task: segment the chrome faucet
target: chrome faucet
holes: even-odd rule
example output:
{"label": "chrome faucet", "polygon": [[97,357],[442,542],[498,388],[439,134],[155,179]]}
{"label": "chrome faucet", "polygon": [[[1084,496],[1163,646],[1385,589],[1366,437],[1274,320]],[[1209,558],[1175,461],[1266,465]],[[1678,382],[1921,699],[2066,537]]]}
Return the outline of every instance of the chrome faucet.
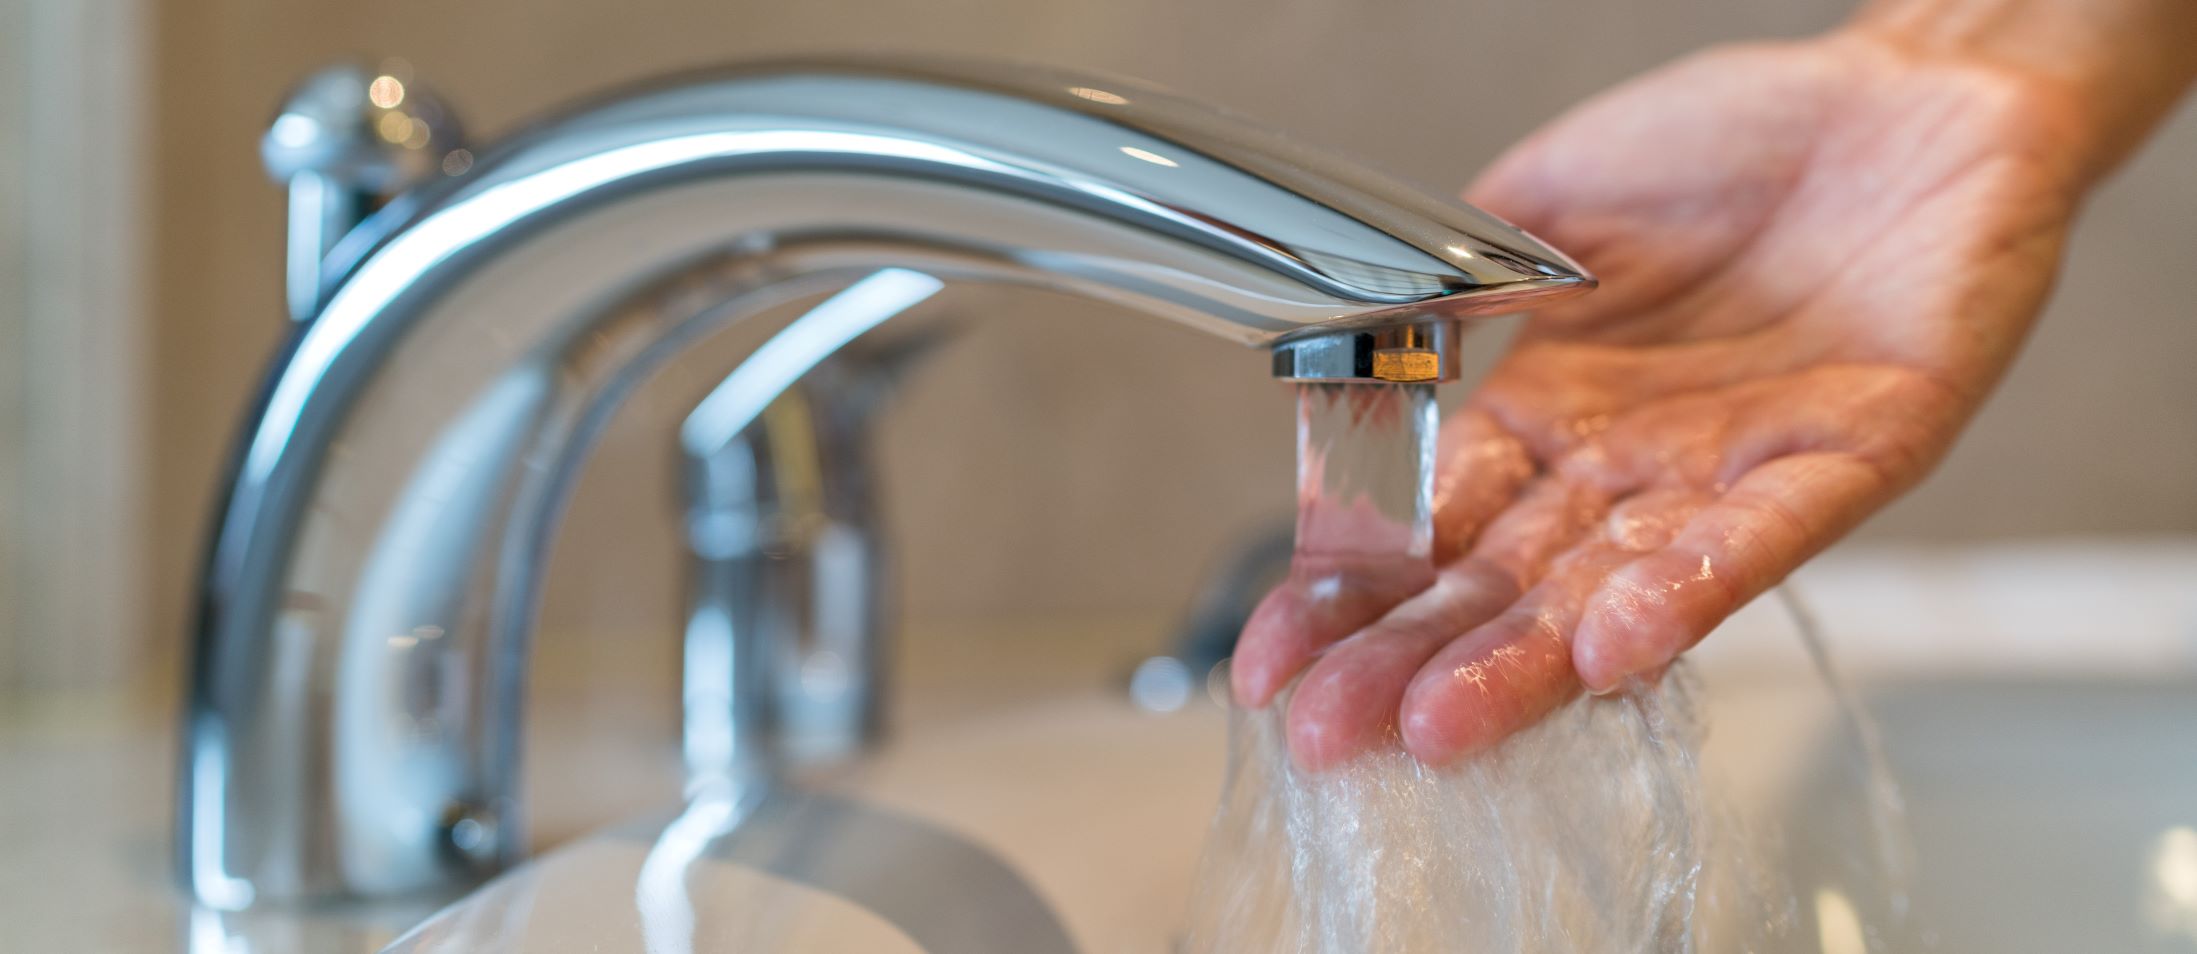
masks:
{"label": "chrome faucet", "polygon": [[[1453,378],[1458,318],[1515,311],[1592,285],[1577,265],[1496,218],[1375,180],[1271,136],[1136,86],[1040,71],[854,62],[771,65],[693,76],[597,102],[462,158],[401,88],[370,79],[353,102],[327,96],[293,98],[269,134],[286,172],[365,195],[339,158],[427,151],[429,174],[329,244],[341,211],[292,230],[293,296],[301,320],[246,423],[205,566],[184,740],[177,829],[181,870],[195,896],[217,909],[281,900],[383,897],[461,887],[519,858],[525,840],[517,771],[521,697],[543,561],[570,484],[612,409],[667,358],[772,306],[843,289],[772,336],[686,419],[680,440],[702,459],[725,447],[810,367],[947,281],[1022,282],[1082,293],[1267,350],[1278,378],[1352,382],[1424,382]],[[739,773],[740,740],[697,751],[690,732],[690,768]],[[753,668],[717,682],[725,706],[753,704]]]}

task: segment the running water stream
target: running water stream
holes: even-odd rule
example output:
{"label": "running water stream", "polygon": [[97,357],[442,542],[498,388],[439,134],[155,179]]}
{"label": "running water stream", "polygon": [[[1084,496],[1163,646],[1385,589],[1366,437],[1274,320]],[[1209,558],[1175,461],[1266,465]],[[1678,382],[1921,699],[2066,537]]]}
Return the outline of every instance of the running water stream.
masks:
{"label": "running water stream", "polygon": [[[1859,837],[1834,884],[1857,946],[1834,951],[1804,899],[1788,860],[1726,804],[1701,770],[1704,725],[1692,671],[1681,664],[1655,685],[1638,684],[1609,697],[1582,697],[1491,751],[1439,769],[1426,768],[1392,745],[1335,770],[1310,774],[1291,762],[1282,725],[1287,695],[1262,710],[1234,712],[1225,787],[1201,862],[1181,954],[1351,954],[1467,951],[1500,954],[1646,952],[1881,951],[1903,904],[1898,805],[1862,723],[1821,667],[1817,671],[1844,716],[1855,810],[1874,837]],[[1299,512],[1290,584],[1314,596],[1307,612],[1358,615],[1424,588],[1431,579],[1433,477],[1438,416],[1431,385],[1304,385],[1298,390]],[[1814,662],[1823,662],[1804,618],[1794,618]]]}
{"label": "running water stream", "polygon": [[1435,577],[1432,563],[1435,442],[1440,419],[1432,384],[1300,384],[1297,403],[1298,511],[1290,582],[1309,594],[1308,612],[1363,615],[1367,607],[1385,607],[1427,587]]}

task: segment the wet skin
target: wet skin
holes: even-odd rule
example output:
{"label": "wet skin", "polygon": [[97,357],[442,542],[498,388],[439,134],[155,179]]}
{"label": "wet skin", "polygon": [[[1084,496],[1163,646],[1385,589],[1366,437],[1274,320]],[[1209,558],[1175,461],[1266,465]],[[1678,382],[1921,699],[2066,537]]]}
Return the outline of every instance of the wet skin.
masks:
{"label": "wet skin", "polygon": [[1578,694],[1653,676],[1723,619],[1927,474],[2005,370],[2047,294],[2078,199],[2094,171],[2069,143],[2084,138],[2077,100],[2021,71],[1911,48],[1852,28],[1813,41],[1714,49],[1638,79],[1586,103],[1511,151],[1466,196],[1569,252],[1602,279],[1600,291],[1536,314],[1493,373],[1443,425],[1436,522],[1437,574],[1424,588],[1320,587],[1305,573],[1268,596],[1244,632],[1232,673],[1239,702],[1259,707],[1300,678],[1287,700],[1289,738],[1297,760],[1316,769],[1395,741],[1432,764],[1488,747]]}

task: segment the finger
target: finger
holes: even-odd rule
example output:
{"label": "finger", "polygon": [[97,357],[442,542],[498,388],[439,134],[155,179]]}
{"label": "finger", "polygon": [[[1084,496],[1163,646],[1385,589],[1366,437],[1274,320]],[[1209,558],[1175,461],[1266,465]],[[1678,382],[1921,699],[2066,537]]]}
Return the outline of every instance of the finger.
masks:
{"label": "finger", "polygon": [[1606,572],[1630,559],[1632,554],[1599,543],[1569,554],[1521,600],[1495,618],[1443,646],[1413,676],[1400,704],[1399,730],[1406,749],[1423,762],[1437,765],[1486,749],[1536,721],[1578,693],[1580,685],[1573,671],[1568,636],[1589,593]]}
{"label": "finger", "polygon": [[1296,686],[1289,705],[1287,724],[1291,750],[1300,765],[1316,772],[1342,763],[1363,752],[1388,743],[1394,732],[1397,711],[1411,676],[1443,645],[1480,625],[1514,602],[1519,594],[1515,580],[1491,564],[1466,558],[1444,567],[1433,585],[1327,650]]}
{"label": "finger", "polygon": [[1367,625],[1429,585],[1434,574],[1426,560],[1336,562],[1299,554],[1288,577],[1262,600],[1245,625],[1231,663],[1231,684],[1238,704],[1253,708],[1263,707],[1323,649]]}
{"label": "finger", "polygon": [[1610,508],[1598,531],[1599,539],[1610,547],[1639,556],[1666,547],[1714,497],[1711,493],[1694,487],[1680,485],[1648,488],[1631,493]]}
{"label": "finger", "polygon": [[[1352,564],[1358,556],[1345,549],[1368,540],[1387,541],[1373,546],[1398,553],[1404,550],[1391,517],[1316,500],[1300,503],[1299,546],[1290,578],[1266,597],[1245,624],[1231,668],[1232,687],[1239,705],[1262,708],[1324,648],[1368,625],[1433,581],[1431,565],[1416,579],[1399,562]],[[1534,468],[1523,447],[1483,413],[1466,411],[1445,425],[1440,452],[1445,455],[1436,491],[1436,562],[1449,563],[1480,539],[1482,527],[1506,515],[1515,528],[1503,534],[1505,559],[1538,568],[1539,552],[1565,544],[1594,516],[1567,518],[1550,510],[1586,506],[1551,486],[1533,506],[1513,507],[1521,486],[1527,484]],[[1561,539],[1547,540],[1549,526],[1570,526]],[[1521,524],[1539,520],[1531,530]],[[1528,546],[1537,533],[1542,541]]]}
{"label": "finger", "polygon": [[1437,450],[1438,460],[1434,501],[1435,562],[1445,564],[1470,551],[1487,525],[1514,501],[1537,470],[1526,444],[1499,424],[1485,409],[1469,406],[1456,411],[1442,427]]}
{"label": "finger", "polygon": [[[1528,326],[1504,360],[1475,392],[1471,406],[1490,416],[1505,431],[1519,436],[1537,461],[1556,462],[1581,445],[1606,440],[1647,420],[1681,422],[1708,411],[1699,423],[1730,418],[1739,411],[1792,390],[1791,383],[1763,379],[1792,373],[1797,364],[1816,358],[1812,351],[1777,340],[1783,333],[1775,329],[1711,339],[1658,343],[1651,348],[1609,340],[1617,331],[1580,341],[1575,328],[1560,339],[1536,338],[1537,324]],[[1667,335],[1670,330],[1657,324],[1639,331]],[[1847,382],[1823,382],[1835,388]]]}
{"label": "finger", "polygon": [[1259,603],[1240,634],[1230,673],[1237,702],[1252,708],[1263,707],[1319,650],[1361,628],[1432,582],[1434,568],[1425,556],[1411,557],[1413,530],[1408,521],[1387,513],[1363,496],[1338,502],[1314,487],[1300,500],[1289,577]]}
{"label": "finger", "polygon": [[1556,477],[1543,476],[1528,483],[1514,504],[1494,517],[1479,538],[1470,554],[1504,569],[1522,588],[1531,589],[1548,573],[1551,562],[1597,531],[1609,511],[1610,497],[1593,485],[1579,484]]}
{"label": "finger", "polygon": [[1574,635],[1572,659],[1584,684],[1598,692],[1613,689],[1629,677],[1665,665],[1744,604],[1785,577],[1803,561],[1854,526],[1896,489],[1880,468],[1853,454],[1822,452],[1780,457],[1750,471],[1719,498],[1701,509],[1667,545],[1613,572],[1593,595]]}

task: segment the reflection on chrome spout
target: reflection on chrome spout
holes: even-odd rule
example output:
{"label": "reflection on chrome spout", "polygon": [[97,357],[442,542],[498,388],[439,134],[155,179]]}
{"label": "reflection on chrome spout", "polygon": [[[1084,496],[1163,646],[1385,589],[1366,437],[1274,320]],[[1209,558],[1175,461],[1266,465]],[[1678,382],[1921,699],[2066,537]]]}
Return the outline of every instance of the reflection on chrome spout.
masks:
{"label": "reflection on chrome spout", "polygon": [[[698,403],[679,428],[686,469],[686,536],[691,559],[682,678],[682,747],[691,784],[773,777],[788,745],[808,750],[792,754],[842,756],[870,735],[875,719],[884,586],[866,446],[871,405],[905,355],[855,363],[844,349],[854,338],[932,297],[943,284],[927,274],[889,268],[873,274],[810,309],[762,345]],[[815,686],[825,661],[834,668],[834,686]],[[829,360],[850,366],[819,368]]]}
{"label": "reflection on chrome spout", "polygon": [[759,790],[743,787],[726,780],[715,780],[696,787],[685,810],[665,827],[643,861],[636,881],[635,900],[647,954],[692,954],[694,948],[695,912],[687,884],[688,870],[699,861],[714,840],[732,830],[756,805]]}
{"label": "reflection on chrome spout", "polygon": [[[469,170],[398,198],[343,239],[325,261],[314,316],[276,365],[247,431],[205,569],[177,816],[181,871],[201,900],[221,908],[268,900],[425,894],[466,885],[517,858],[525,841],[517,778],[519,707],[541,568],[568,487],[619,399],[688,346],[773,305],[866,279],[904,300],[942,280],[1013,281],[1082,293],[1252,345],[1285,344],[1294,377],[1422,381],[1446,378],[1447,322],[1585,290],[1592,282],[1558,253],[1478,211],[1425,199],[1157,93],[1088,78],[895,64],[809,65],[727,71],[625,96],[529,130],[482,154]],[[745,385],[699,418],[697,440],[718,437],[870,318],[850,305],[820,339],[776,339]]]}
{"label": "reflection on chrome spout", "polygon": [[760,347],[716,387],[693,410],[682,424],[680,434],[683,450],[692,457],[707,457],[720,452],[760,417],[765,407],[815,366],[861,334],[933,296],[944,284],[934,277],[904,269],[886,269],[861,280],[815,307]]}

